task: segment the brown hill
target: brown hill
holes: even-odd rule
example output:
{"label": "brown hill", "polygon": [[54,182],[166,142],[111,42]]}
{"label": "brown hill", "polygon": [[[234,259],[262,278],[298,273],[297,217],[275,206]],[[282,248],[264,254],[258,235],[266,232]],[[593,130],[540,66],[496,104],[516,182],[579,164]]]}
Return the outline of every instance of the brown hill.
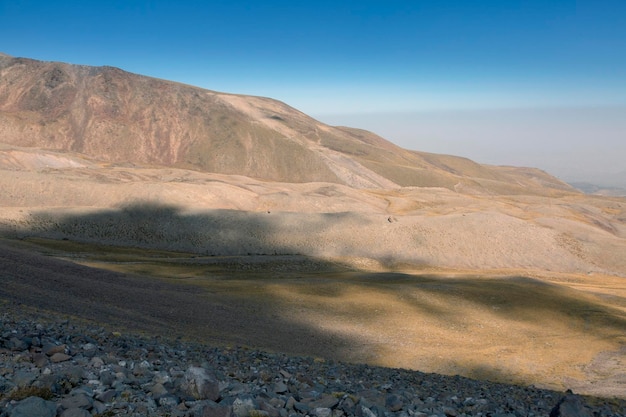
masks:
{"label": "brown hill", "polygon": [[370,132],[349,128],[328,126],[278,101],[267,98],[227,94],[129,73],[113,67],[92,67],[40,61],[0,55],[0,141],[8,145],[76,153],[112,164],[133,164],[187,168],[207,172],[243,175],[260,179],[287,182],[332,182],[359,188],[396,188],[400,186],[443,187],[472,193],[543,194],[574,192],[573,188],[539,170],[506,168],[480,165],[464,158],[405,150]]}

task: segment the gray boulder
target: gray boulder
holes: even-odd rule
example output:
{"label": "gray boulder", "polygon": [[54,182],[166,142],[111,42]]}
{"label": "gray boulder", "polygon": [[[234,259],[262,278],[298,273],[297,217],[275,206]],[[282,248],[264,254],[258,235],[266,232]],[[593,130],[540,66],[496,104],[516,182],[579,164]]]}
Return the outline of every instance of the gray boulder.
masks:
{"label": "gray boulder", "polygon": [[258,409],[258,403],[253,397],[248,395],[245,395],[235,398],[232,404],[232,412],[233,416],[238,417],[249,417],[251,411]]}
{"label": "gray boulder", "polygon": [[66,410],[61,413],[60,417],[91,417],[92,415],[90,412],[82,408],[71,408]]}
{"label": "gray boulder", "polygon": [[87,395],[83,393],[78,394],[65,397],[61,400],[61,406],[66,409],[79,408],[88,410],[92,408],[93,404],[93,399]]}
{"label": "gray boulder", "polygon": [[57,408],[55,402],[47,401],[39,397],[28,397],[17,404],[9,413],[9,417],[55,417],[57,413]]}
{"label": "gray boulder", "polygon": [[593,413],[586,407],[581,397],[572,393],[569,391],[567,395],[560,399],[556,406],[550,411],[550,417],[594,417]]}
{"label": "gray boulder", "polygon": [[210,400],[215,401],[220,398],[219,384],[217,380],[208,373],[206,369],[198,367],[190,367],[185,373],[181,386],[183,393],[197,400]]}

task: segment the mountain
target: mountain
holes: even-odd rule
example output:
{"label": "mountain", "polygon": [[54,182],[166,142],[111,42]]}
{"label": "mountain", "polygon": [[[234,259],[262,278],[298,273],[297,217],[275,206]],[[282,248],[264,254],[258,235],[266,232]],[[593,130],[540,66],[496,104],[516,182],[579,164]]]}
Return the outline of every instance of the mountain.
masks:
{"label": "mountain", "polygon": [[406,150],[370,132],[353,128],[328,126],[281,102],[267,98],[222,93],[134,74],[112,67],[93,67],[12,57],[0,54],[0,142],[10,146],[62,152],[111,164],[127,164],[191,169],[205,172],[242,175],[259,179],[294,183],[313,182],[330,182],[357,188],[440,187],[468,193],[527,194],[547,195],[576,192],[572,187],[538,169],[488,166],[481,165],[464,158]]}
{"label": "mountain", "polygon": [[133,74],[112,67],[89,67],[0,56],[0,272],[0,305],[22,312],[36,311],[47,317],[68,316],[125,331],[124,324],[162,336],[172,328],[171,337],[191,335],[204,342],[442,373],[542,385],[605,395],[624,395],[624,336],[626,332],[626,199],[584,194],[537,169],[480,165],[466,158],[405,150],[365,130],[325,125],[280,102],[266,98],[226,94]]}

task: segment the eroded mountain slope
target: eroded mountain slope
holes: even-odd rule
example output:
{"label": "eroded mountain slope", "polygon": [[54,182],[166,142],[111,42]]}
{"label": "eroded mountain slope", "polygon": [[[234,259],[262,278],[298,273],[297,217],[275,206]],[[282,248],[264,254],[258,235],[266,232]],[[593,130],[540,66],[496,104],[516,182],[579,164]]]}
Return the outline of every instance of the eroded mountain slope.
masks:
{"label": "eroded mountain slope", "polygon": [[356,129],[328,126],[279,101],[266,98],[227,94],[129,73],[113,67],[91,67],[10,57],[3,54],[0,58],[0,142],[9,145],[72,152],[110,163],[147,165],[186,168],[215,173],[232,174],[283,182],[333,182],[359,188],[395,188],[401,186],[435,186],[475,193],[535,194],[548,195],[575,191],[564,183],[538,170],[523,171],[480,165],[466,159],[405,150],[372,133]]}

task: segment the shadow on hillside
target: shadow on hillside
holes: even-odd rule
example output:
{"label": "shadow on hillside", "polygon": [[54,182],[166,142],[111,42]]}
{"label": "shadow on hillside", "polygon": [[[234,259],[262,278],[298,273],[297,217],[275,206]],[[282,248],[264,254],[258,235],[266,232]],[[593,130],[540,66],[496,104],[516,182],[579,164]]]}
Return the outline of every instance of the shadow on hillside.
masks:
{"label": "shadow on hillside", "polygon": [[[498,316],[511,322],[535,322],[539,320],[567,322],[571,325],[587,333],[603,336],[613,335],[617,332],[626,332],[626,314],[621,310],[607,306],[592,297],[583,295],[578,291],[532,278],[520,276],[497,277],[465,276],[458,278],[444,278],[429,274],[416,275],[401,273],[367,273],[363,272],[357,281],[364,287],[375,287],[377,291],[401,298],[420,314],[433,315],[452,321],[464,319],[456,314],[454,306],[467,305],[488,309],[494,316]],[[626,305],[626,298],[613,295],[614,302]],[[446,307],[432,303],[430,299],[447,300]],[[419,294],[412,294],[411,288],[419,290]]]}
{"label": "shadow on hillside", "polygon": [[[307,239],[313,240],[324,231],[349,218],[353,222],[364,222],[368,220],[346,212],[328,213],[300,213],[246,212],[237,210],[217,209],[199,213],[185,212],[174,206],[150,203],[139,203],[120,208],[91,211],[87,209],[74,214],[65,212],[43,211],[33,214],[24,226],[17,226],[0,230],[1,234],[19,237],[34,236],[58,239],[65,239],[119,246],[127,246],[184,252],[208,256],[265,255],[297,254],[310,255],[302,252],[313,246],[306,243]],[[298,233],[309,235],[303,238],[291,240]]]}
{"label": "shadow on hillside", "polygon": [[[170,206],[144,204],[113,210],[72,214],[45,212],[34,215],[26,227],[1,230],[2,235],[23,238],[45,238],[104,245],[155,250],[180,251],[180,255],[140,251],[141,261],[130,263],[135,252],[126,248],[107,259],[112,268],[122,272],[93,268],[27,251],[0,246],[0,261],[4,283],[0,288],[0,297],[11,304],[88,320],[113,328],[121,328],[174,337],[182,337],[223,345],[236,345],[357,362],[377,361],[376,352],[381,347],[392,352],[395,346],[380,342],[364,343],[363,337],[329,330],[325,324],[304,319],[308,312],[320,313],[319,317],[346,322],[357,321],[366,327],[380,319],[379,309],[366,304],[349,304],[352,295],[366,292],[376,294],[372,300],[390,300],[411,313],[410,317],[430,317],[452,325],[463,325],[462,307],[486,309],[496,319],[512,324],[563,323],[576,335],[590,335],[601,338],[613,338],[626,333],[626,315],[621,311],[571,289],[529,278],[513,277],[500,279],[477,277],[449,278],[398,273],[371,273],[316,259],[276,238],[275,230],[285,231],[280,216],[269,213],[246,213],[224,210],[188,214]],[[496,369],[485,356],[483,366],[461,366],[460,373],[486,376],[499,381],[511,381],[512,377]],[[89,262],[103,254],[85,253],[94,250],[78,245],[68,254],[58,244],[56,254]],[[327,215],[328,224],[316,217],[307,227],[332,227],[332,222],[346,214]]]}

